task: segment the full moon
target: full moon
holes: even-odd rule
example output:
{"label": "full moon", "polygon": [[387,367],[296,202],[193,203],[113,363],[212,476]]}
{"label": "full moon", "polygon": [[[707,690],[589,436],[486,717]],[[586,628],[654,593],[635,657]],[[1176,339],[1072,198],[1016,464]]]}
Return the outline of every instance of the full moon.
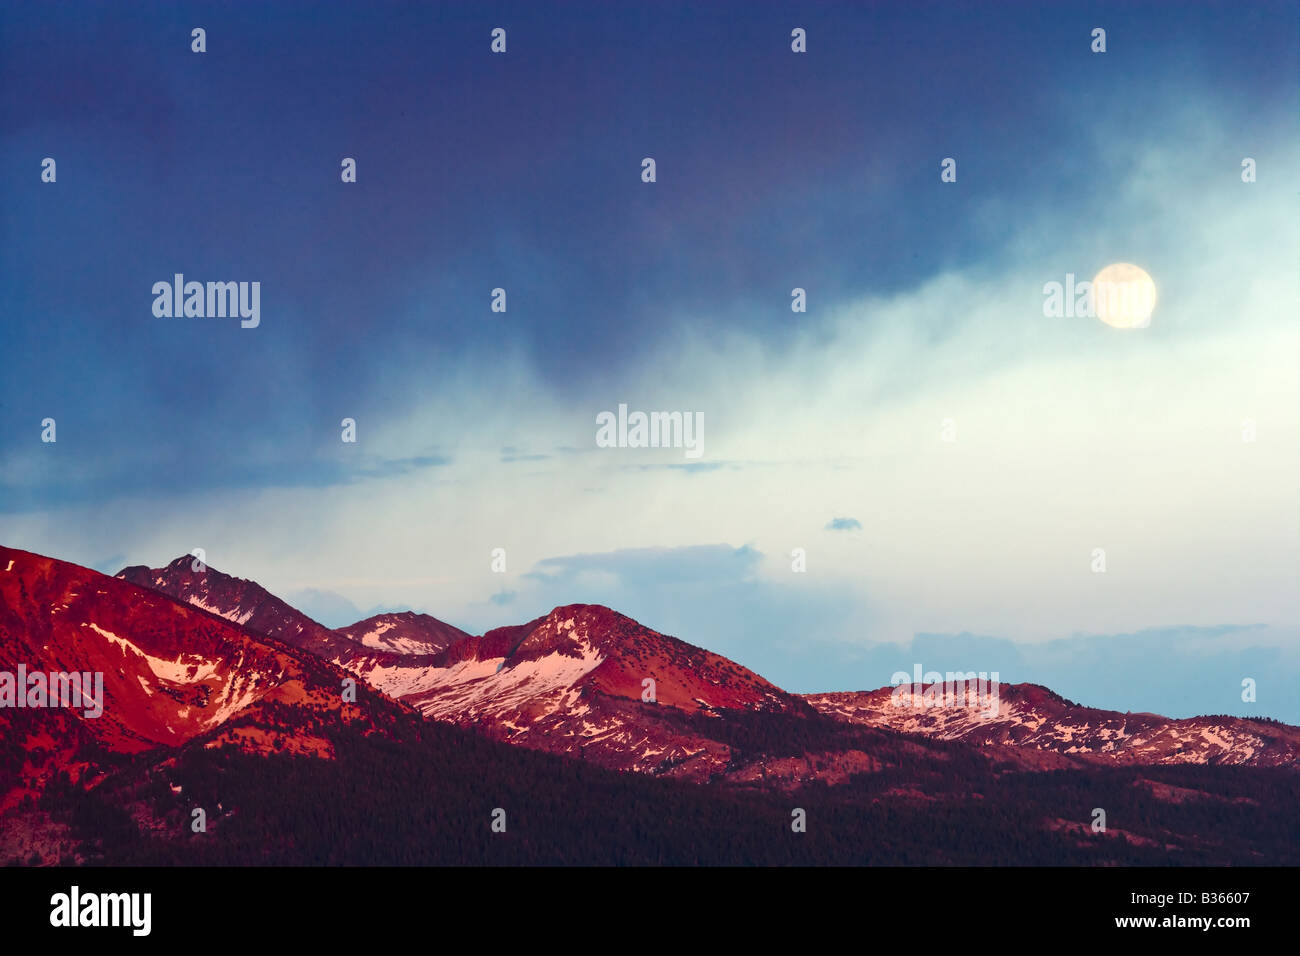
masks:
{"label": "full moon", "polygon": [[1155,285],[1148,273],[1138,266],[1127,263],[1118,263],[1104,267],[1092,281],[1092,292],[1095,314],[1102,321],[1115,328],[1128,329],[1148,327],[1156,299]]}

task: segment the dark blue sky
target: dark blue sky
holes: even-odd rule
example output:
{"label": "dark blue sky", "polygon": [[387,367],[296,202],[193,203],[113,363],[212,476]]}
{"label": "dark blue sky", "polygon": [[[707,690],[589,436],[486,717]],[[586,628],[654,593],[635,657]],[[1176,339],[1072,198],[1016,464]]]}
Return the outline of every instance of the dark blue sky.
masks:
{"label": "dark blue sky", "polygon": [[[1063,217],[1095,207],[1109,180],[1075,135],[1081,114],[1139,124],[1186,75],[1216,89],[1250,89],[1252,106],[1236,119],[1244,134],[1295,100],[1295,7],[1196,5],[1172,17],[1166,4],[1027,5],[565,4],[562,16],[543,4],[164,4],[4,4],[0,58],[4,340],[0,456],[30,442],[31,423],[49,415],[99,453],[103,471],[3,485],[6,510],[100,496],[119,480],[229,483],[334,480],[310,467],[341,414],[384,415],[391,396],[510,341],[555,391],[617,381],[643,346],[687,313],[779,343],[793,331],[786,303],[793,284],[813,285],[813,306],[905,288],[947,268],[972,266],[1004,237],[993,210],[1060,193]],[[194,279],[261,280],[265,321],[254,336],[219,321],[160,322],[150,314],[150,285],[179,271]],[[951,154],[978,191],[933,189],[938,160]],[[253,418],[269,449],[256,467],[231,458]],[[508,288],[509,322],[487,311],[489,289]],[[639,160],[651,154],[659,164],[657,189],[639,182]],[[1087,32],[1097,23],[1109,29],[1108,53],[1092,55]],[[41,188],[39,161],[57,158],[58,188]],[[508,54],[488,54],[488,32],[508,28]],[[789,53],[791,26],[808,30],[809,54]],[[358,159],[359,183],[339,183],[341,157]],[[208,53],[190,53],[189,29],[207,29]]]}

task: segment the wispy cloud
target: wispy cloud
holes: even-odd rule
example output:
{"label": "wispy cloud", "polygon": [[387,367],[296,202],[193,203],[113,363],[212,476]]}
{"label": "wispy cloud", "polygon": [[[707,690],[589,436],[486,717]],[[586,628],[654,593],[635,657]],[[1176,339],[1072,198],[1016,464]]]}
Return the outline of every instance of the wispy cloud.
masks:
{"label": "wispy cloud", "polygon": [[824,530],[835,531],[845,531],[862,530],[862,525],[857,519],[849,517],[835,517],[826,525]]}
{"label": "wispy cloud", "polygon": [[125,470],[113,460],[102,460],[98,466],[83,458],[71,476],[57,446],[50,446],[46,461],[23,467],[26,481],[0,484],[0,513],[18,513],[59,508],[118,497],[163,496],[183,498],[214,491],[284,488],[318,489],[393,478],[451,465],[454,459],[439,454],[394,458],[358,454],[354,459],[340,458],[265,461],[255,464],[236,459],[213,471],[195,471],[176,459],[161,457],[157,466],[138,473]]}

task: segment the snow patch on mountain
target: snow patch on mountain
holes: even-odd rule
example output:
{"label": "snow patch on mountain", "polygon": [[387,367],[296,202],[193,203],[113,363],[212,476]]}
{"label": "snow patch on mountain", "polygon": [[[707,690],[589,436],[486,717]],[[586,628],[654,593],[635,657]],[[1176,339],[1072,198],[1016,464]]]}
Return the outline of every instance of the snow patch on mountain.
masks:
{"label": "snow patch on mountain", "polygon": [[358,666],[345,664],[340,660],[334,661],[341,666],[353,666],[370,685],[391,697],[400,698],[423,693],[433,688],[445,685],[476,681],[493,675],[505,658],[494,658],[484,661],[466,660],[449,667],[390,665]]}
{"label": "snow patch on mountain", "polygon": [[175,661],[158,658],[148,654],[129,641],[92,623],[84,624],[98,633],[109,642],[143,659],[146,664],[156,677],[174,683],[195,683],[213,676],[217,673],[218,663],[199,656],[180,654]]}
{"label": "snow patch on mountain", "polygon": [[242,626],[253,616],[254,610],[248,610],[240,613],[238,609],[223,609],[219,606],[208,602],[205,597],[190,593],[186,598],[190,604],[208,612],[215,614]]}
{"label": "snow patch on mountain", "polygon": [[600,665],[605,658],[598,650],[583,640],[579,645],[580,657],[558,652],[533,659],[527,659],[512,663],[506,658],[492,658],[482,661],[466,661],[445,669],[430,669],[427,687],[441,687],[432,696],[418,700],[416,705],[427,716],[436,718],[475,717],[487,714],[502,715],[526,707],[533,712],[533,719],[553,713],[560,708],[573,684]]}

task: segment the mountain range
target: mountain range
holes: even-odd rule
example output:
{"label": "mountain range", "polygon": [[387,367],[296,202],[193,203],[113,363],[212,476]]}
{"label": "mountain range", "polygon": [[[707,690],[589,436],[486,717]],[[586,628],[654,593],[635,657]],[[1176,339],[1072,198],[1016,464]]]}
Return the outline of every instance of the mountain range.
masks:
{"label": "mountain range", "polygon": [[[231,862],[253,862],[244,844],[196,845],[194,834],[173,834],[195,787],[230,791],[234,779],[262,794],[266,780],[341,773],[346,765],[399,768],[398,776],[433,774],[428,790],[513,786],[540,775],[539,787],[576,796],[587,814],[609,814],[612,808],[589,806],[590,794],[608,786],[712,815],[740,801],[747,827],[813,795],[858,829],[881,812],[889,817],[942,805],[949,814],[1043,803],[1029,826],[1044,853],[1095,860],[1275,862],[1300,841],[1279,844],[1269,810],[1300,793],[1300,729],[1272,721],[1223,716],[1177,719],[1083,707],[1034,684],[1000,685],[996,712],[916,686],[806,695],[787,692],[734,661],[656,631],[601,605],[573,604],[530,621],[472,635],[423,613],[383,613],[340,629],[327,628],[259,586],[183,556],[162,568],[126,567],[114,577],[18,549],[0,548],[0,671],[103,672],[104,710],[100,719],[62,708],[0,708],[0,858],[23,862],[185,858],[188,851]],[[931,846],[917,834],[893,838],[883,862],[962,862],[967,851]],[[816,845],[815,861],[845,862],[846,845],[814,841],[779,850],[752,835],[755,861],[791,862]],[[662,837],[654,862],[733,862],[722,849],[683,851],[697,836]],[[378,835],[333,862],[391,861],[429,837],[421,831],[400,847]],[[1098,790],[1115,792],[1114,813],[1136,800],[1147,810],[1102,832],[1089,827]],[[499,844],[466,846],[438,830],[442,862],[495,862]],[[1211,837],[1186,822],[1208,812],[1241,816],[1240,831]],[[372,790],[395,807],[430,798],[383,781]],[[214,829],[234,833],[229,799],[213,798]],[[285,861],[298,863],[317,836],[309,831],[282,849]],[[113,823],[114,840],[84,822],[88,806]],[[535,842],[513,849],[530,862],[555,862]],[[483,778],[462,760],[470,751],[500,770]],[[245,812],[238,825],[272,829],[263,817]],[[651,852],[629,836],[627,854]],[[548,832],[557,842],[567,823],[552,822]],[[602,849],[567,862],[599,862]],[[1008,862],[1040,862],[1034,849]],[[454,813],[455,802],[444,802],[428,813]],[[1063,796],[1083,788],[1085,806]]]}
{"label": "mountain range", "polygon": [[255,584],[209,568],[196,572],[194,559],[185,555],[162,569],[126,568],[116,577],[150,588],[262,634],[308,650],[364,678],[377,690],[410,704],[429,718],[455,723],[513,743],[580,756],[619,769],[703,779],[735,769],[728,749],[695,718],[743,711],[808,717],[813,710],[842,723],[1024,751],[1042,751],[1065,758],[1020,757],[1040,765],[1207,763],[1293,766],[1300,757],[1300,728],[1228,716],[1175,720],[1147,713],[1125,714],[1080,706],[1036,685],[1000,685],[996,715],[973,699],[924,701],[925,687],[902,695],[895,688],[799,696],[787,693],[737,663],[648,628],[602,605],[566,605],[530,622],[471,636],[428,615],[386,613],[331,632]]}

